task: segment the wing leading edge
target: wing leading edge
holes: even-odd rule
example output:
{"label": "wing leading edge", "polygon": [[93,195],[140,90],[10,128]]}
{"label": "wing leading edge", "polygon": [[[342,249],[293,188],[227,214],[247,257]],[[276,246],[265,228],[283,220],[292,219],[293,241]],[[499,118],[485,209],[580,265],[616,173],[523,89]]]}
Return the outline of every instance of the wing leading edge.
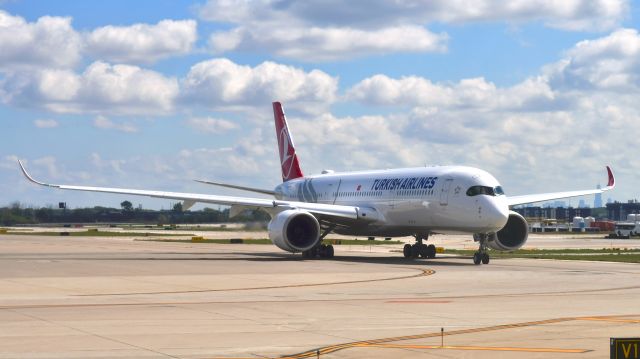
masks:
{"label": "wing leading edge", "polygon": [[84,186],[51,184],[38,181],[33,178],[26,170],[21,161],[18,161],[21,170],[28,180],[38,185],[67,190],[85,191],[143,196],[158,198],[181,200],[190,203],[198,202],[203,203],[210,203],[251,208],[260,208],[270,211],[278,212],[282,210],[291,209],[301,209],[316,214],[335,217],[353,219],[359,219],[360,208],[351,206],[336,205],[312,203],[288,201],[254,198],[187,193],[119,188],[97,187]]}
{"label": "wing leading edge", "polygon": [[615,178],[611,169],[610,166],[606,166],[608,178],[607,186],[601,189],[585,190],[549,193],[514,196],[507,197],[507,202],[509,206],[512,206],[552,200],[566,198],[597,194],[613,189],[615,186]]}

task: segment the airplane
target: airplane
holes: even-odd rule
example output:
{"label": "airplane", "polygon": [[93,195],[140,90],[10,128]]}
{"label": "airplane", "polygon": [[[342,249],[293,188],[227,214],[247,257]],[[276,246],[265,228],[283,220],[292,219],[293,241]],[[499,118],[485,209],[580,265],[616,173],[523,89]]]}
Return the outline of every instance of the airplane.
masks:
{"label": "airplane", "polygon": [[333,245],[321,243],[329,233],[375,237],[390,237],[413,236],[417,242],[403,246],[403,255],[407,258],[435,258],[436,246],[425,244],[431,234],[472,234],[479,247],[473,256],[474,264],[488,264],[490,260],[488,250],[513,251],[523,246],[528,239],[528,225],[525,218],[509,208],[517,205],[601,193],[615,188],[615,180],[612,170],[607,165],[608,185],[601,189],[510,196],[506,195],[497,179],[486,171],[477,168],[461,166],[440,166],[348,172],[324,171],[320,174],[309,176],[303,175],[281,102],[272,102],[283,182],[272,191],[212,181],[196,180],[198,182],[270,195],[272,199],[130,189],[51,184],[38,181],[29,175],[21,161],[19,165],[26,178],[36,184],[59,189],[135,195],[178,200],[183,201],[183,209],[189,209],[196,203],[212,203],[230,206],[230,215],[234,216],[247,209],[265,210],[271,217],[268,227],[268,235],[273,244],[284,251],[302,254],[304,258],[331,258],[335,255]]}

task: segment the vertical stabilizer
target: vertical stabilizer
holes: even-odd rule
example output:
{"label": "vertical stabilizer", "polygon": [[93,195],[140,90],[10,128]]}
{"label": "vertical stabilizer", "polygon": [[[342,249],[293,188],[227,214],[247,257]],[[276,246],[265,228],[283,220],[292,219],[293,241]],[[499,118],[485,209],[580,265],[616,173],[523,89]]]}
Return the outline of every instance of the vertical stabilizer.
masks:
{"label": "vertical stabilizer", "polygon": [[293,141],[289,132],[284,112],[280,102],[273,102],[273,106],[276,132],[278,142],[281,165],[282,177],[285,182],[292,179],[298,178],[303,176],[295,150]]}

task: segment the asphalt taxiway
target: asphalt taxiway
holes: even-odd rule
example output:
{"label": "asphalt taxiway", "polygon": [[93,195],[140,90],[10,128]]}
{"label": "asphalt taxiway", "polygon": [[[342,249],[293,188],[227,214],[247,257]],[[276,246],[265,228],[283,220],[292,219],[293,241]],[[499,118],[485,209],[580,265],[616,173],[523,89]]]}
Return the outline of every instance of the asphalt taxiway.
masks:
{"label": "asphalt taxiway", "polygon": [[[609,356],[609,337],[640,337],[640,264],[520,259],[493,259],[489,265],[474,266],[469,258],[441,257],[431,260],[408,261],[386,247],[336,246],[335,260],[304,260],[267,245],[148,242],[126,238],[31,236],[0,235],[0,358],[214,358],[251,358],[274,357],[311,358],[416,358],[601,358]],[[626,241],[628,247],[636,246],[638,241]]]}

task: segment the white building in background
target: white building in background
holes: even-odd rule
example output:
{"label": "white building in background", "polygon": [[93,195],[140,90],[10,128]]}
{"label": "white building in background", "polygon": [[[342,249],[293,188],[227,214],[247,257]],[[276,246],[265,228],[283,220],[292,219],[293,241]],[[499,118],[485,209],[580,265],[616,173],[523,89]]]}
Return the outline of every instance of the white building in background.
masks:
{"label": "white building in background", "polygon": [[[598,208],[603,207],[602,196],[601,194],[597,194],[595,195],[594,204],[594,208]],[[601,187],[599,183],[597,186],[597,189],[601,189]]]}

